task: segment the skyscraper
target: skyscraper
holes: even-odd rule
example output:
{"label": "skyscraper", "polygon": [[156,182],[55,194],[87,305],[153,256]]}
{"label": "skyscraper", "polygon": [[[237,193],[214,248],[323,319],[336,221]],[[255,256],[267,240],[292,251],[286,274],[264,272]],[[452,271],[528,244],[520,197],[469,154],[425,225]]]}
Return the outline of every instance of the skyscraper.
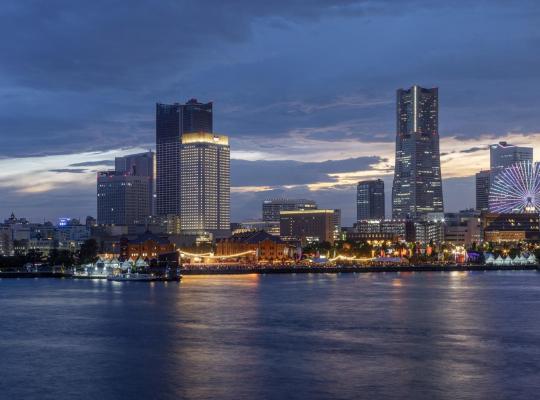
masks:
{"label": "skyscraper", "polygon": [[443,201],[439,146],[438,117],[438,88],[426,89],[416,85],[409,89],[398,89],[397,94],[397,124],[395,170],[392,191],[392,210],[393,218],[401,219],[406,218],[416,219],[424,217],[429,213],[443,213]]}
{"label": "skyscraper", "polygon": [[176,103],[171,105],[156,103],[156,167],[157,172],[156,181],[156,211],[158,215],[181,215],[180,204],[181,177],[180,168],[181,138],[184,133],[201,132],[213,132],[213,103],[200,103],[195,99],[191,99],[185,104]]}
{"label": "skyscraper", "polygon": [[515,146],[503,141],[490,146],[490,170],[495,171],[510,166],[518,162],[525,161],[533,162],[533,148],[531,147]]}
{"label": "skyscraper", "polygon": [[229,236],[230,230],[230,148],[227,136],[203,132],[197,133],[185,133],[182,137],[180,161],[181,159],[181,227],[184,232],[197,234],[204,232],[211,232],[217,237]]}
{"label": "skyscraper", "polygon": [[99,225],[125,225],[129,226],[145,223],[151,212],[151,207],[149,201],[149,177],[143,176],[119,174],[115,171],[103,171],[97,173],[97,220]]}
{"label": "skyscraper", "polygon": [[115,170],[117,174],[148,177],[148,203],[150,206],[150,213],[152,216],[155,212],[154,196],[155,192],[155,181],[154,177],[155,173],[155,157],[153,151],[149,151],[144,153],[134,154],[115,158]]}
{"label": "skyscraper", "polygon": [[358,221],[375,219],[380,220],[385,218],[385,206],[384,183],[381,179],[374,180],[362,181],[357,184],[357,219]]}
{"label": "skyscraper", "polygon": [[518,146],[512,145],[504,141],[489,146],[490,154],[490,170],[480,172],[476,174],[476,209],[480,211],[489,211],[489,201],[491,186],[495,181],[498,174],[502,172],[505,168],[509,167],[519,162],[526,161],[533,162],[533,147]]}
{"label": "skyscraper", "polygon": [[314,200],[300,199],[269,199],[263,201],[262,206],[262,215],[263,221],[270,222],[280,222],[280,212],[283,211],[306,210],[313,209],[317,209],[317,204]]}
{"label": "skyscraper", "polygon": [[144,224],[152,213],[154,165],[154,153],[150,151],[145,153],[134,154],[115,158],[115,170],[98,172],[97,179],[97,223],[104,225],[131,225]]}
{"label": "skyscraper", "polygon": [[476,210],[481,211],[489,211],[489,198],[491,177],[491,173],[488,169],[477,173],[475,178],[476,194]]}

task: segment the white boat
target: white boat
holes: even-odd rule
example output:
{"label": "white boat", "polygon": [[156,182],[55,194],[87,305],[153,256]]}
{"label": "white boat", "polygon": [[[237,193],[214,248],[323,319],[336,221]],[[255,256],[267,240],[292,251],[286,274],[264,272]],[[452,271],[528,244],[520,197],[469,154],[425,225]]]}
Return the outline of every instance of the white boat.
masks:
{"label": "white boat", "polygon": [[106,280],[113,281],[154,281],[159,279],[154,275],[152,274],[137,273],[120,273],[122,274],[109,275]]}

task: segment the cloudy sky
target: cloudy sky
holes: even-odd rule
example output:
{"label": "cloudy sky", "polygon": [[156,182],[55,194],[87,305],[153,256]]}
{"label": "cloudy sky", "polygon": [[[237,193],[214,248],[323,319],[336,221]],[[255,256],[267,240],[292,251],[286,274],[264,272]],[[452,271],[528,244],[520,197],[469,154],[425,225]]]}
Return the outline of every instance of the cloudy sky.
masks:
{"label": "cloudy sky", "polygon": [[280,196],[312,198],[323,207],[342,208],[346,225],[354,219],[354,183],[365,177],[382,177],[386,182],[388,206],[394,155],[395,115],[395,89],[416,84],[440,87],[440,128],[445,209],[451,211],[474,206],[473,173],[488,166],[487,144],[500,140],[540,147],[540,3],[536,0],[440,0],[201,0],[61,1],[3,0],[0,15],[0,219],[12,212],[36,221],[64,216],[81,217],[95,214],[95,170],[108,168],[113,157],[154,147],[155,102],[183,102],[192,97],[214,102],[215,131],[232,137],[232,209],[234,221],[260,217],[260,200]]}

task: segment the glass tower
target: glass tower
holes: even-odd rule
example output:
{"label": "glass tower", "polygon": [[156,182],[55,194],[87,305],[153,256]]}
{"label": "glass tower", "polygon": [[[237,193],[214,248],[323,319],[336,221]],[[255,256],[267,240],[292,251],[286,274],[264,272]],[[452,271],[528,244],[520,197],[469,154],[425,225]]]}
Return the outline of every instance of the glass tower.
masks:
{"label": "glass tower", "polygon": [[384,183],[380,178],[376,180],[362,181],[357,184],[357,221],[370,220],[383,220],[385,217],[385,206]]}
{"label": "glass tower", "polygon": [[154,177],[155,173],[155,156],[152,150],[144,153],[129,155],[115,158],[115,170],[117,174],[148,177],[148,203],[150,206],[150,210],[149,215],[155,215],[155,209],[154,199],[155,189],[155,181]]}
{"label": "glass tower", "polygon": [[181,201],[180,197],[181,183],[181,163],[180,159],[182,135],[186,133],[201,132],[213,132],[213,103],[200,103],[194,98],[184,104],[176,103],[171,105],[156,103],[156,214],[161,215],[181,215]]}
{"label": "glass tower", "polygon": [[489,211],[489,197],[491,181],[491,170],[477,172],[475,176],[476,200],[476,210],[481,211]]}
{"label": "glass tower", "polygon": [[398,89],[397,94],[397,124],[396,147],[394,180],[392,190],[392,214],[394,219],[421,219],[431,213],[443,213],[443,200],[440,162],[438,120],[438,88],[427,89],[416,85],[408,89]]}
{"label": "glass tower", "polygon": [[533,147],[515,146],[503,141],[490,146],[490,168],[492,171],[496,171],[522,161],[533,161]]}

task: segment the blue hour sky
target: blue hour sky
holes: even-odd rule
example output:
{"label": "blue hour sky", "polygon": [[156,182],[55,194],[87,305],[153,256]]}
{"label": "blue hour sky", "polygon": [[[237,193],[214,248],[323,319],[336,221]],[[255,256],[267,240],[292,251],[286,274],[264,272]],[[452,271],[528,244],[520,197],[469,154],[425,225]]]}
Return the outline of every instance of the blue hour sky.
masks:
{"label": "blue hour sky", "polygon": [[0,219],[12,212],[36,220],[95,215],[95,171],[108,168],[113,157],[154,147],[154,115],[156,102],[183,102],[192,97],[214,102],[215,131],[230,136],[232,144],[232,220],[260,218],[260,200],[273,197],[302,197],[314,199],[323,207],[342,208],[346,225],[354,220],[354,183],[363,178],[384,178],[389,206],[394,152],[395,118],[395,89],[415,84],[440,87],[440,128],[445,209],[451,211],[474,206],[473,173],[489,166],[486,145],[502,139],[517,144],[540,146],[540,2],[532,0],[510,1],[347,0],[109,1],[4,1],[0,11]]}

